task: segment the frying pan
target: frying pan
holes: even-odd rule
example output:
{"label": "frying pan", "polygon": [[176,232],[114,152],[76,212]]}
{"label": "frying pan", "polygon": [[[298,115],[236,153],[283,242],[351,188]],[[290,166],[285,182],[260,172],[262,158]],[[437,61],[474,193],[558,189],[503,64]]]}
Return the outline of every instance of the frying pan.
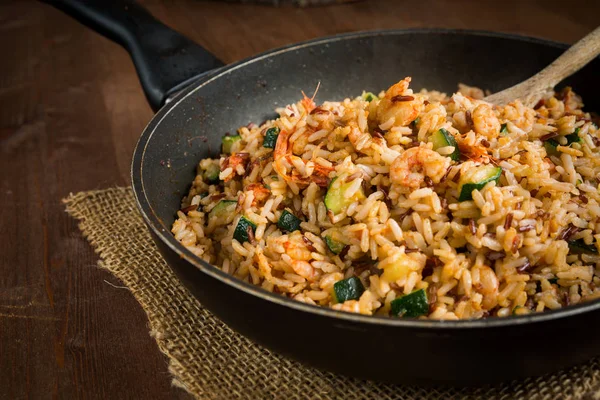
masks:
{"label": "frying pan", "polygon": [[[49,2],[127,48],[131,53],[148,100],[157,113],[144,130],[134,152],[131,173],[132,182],[139,209],[162,255],[193,295],[227,325],[265,347],[315,367],[355,377],[401,383],[466,385],[488,383],[543,374],[583,362],[600,354],[600,301],[532,315],[468,321],[429,321],[356,315],[303,304],[245,283],[200,260],[174,239],[169,230],[181,201],[193,179],[198,160],[218,155],[222,135],[243,125],[274,117],[273,108],[298,101],[301,91],[310,92],[321,82],[317,100],[338,99],[357,95],[364,90],[379,91],[406,76],[412,76],[415,89],[423,87],[452,92],[459,81],[497,91],[530,77],[557,57],[567,46],[548,41],[498,33],[432,29],[362,32],[339,35],[284,47],[226,66],[202,48],[155,20],[149,13],[131,1],[112,1],[109,6],[100,1],[59,0]],[[600,62],[598,58],[566,81],[587,101],[587,109],[600,111]]]}

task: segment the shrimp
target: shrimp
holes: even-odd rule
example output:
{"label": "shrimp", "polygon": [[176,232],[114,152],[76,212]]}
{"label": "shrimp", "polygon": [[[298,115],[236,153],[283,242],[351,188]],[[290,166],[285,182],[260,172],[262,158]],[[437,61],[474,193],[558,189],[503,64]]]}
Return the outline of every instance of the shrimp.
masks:
{"label": "shrimp", "polygon": [[311,113],[316,107],[316,103],[315,105],[314,98],[315,98],[320,86],[320,82],[318,82],[317,86],[313,95],[311,98],[308,98],[305,93],[301,91],[303,98],[300,103],[301,103],[304,108],[306,113]]}
{"label": "shrimp", "polygon": [[315,277],[315,270],[309,262],[303,261],[294,260],[290,262],[292,267],[295,273],[309,281],[313,281]]}
{"label": "shrimp", "polygon": [[[293,183],[301,187],[305,187],[314,182],[321,187],[327,187],[329,183],[328,174],[335,168],[316,165],[312,174],[309,177],[303,176],[297,171],[292,169],[292,157],[294,157],[292,152],[293,148],[289,142],[290,132],[284,131],[280,131],[278,138],[273,154],[273,169],[285,180]],[[298,157],[305,165],[308,162]]]}
{"label": "shrimp", "polygon": [[484,103],[477,106],[472,113],[472,117],[474,129],[476,133],[484,136],[488,139],[493,139],[499,136],[501,127],[500,123],[492,108],[487,104]]}
{"label": "shrimp", "polygon": [[414,94],[408,88],[411,78],[407,77],[392,86],[386,91],[385,95],[378,104],[375,114],[376,119],[378,124],[383,125],[391,124],[391,126],[406,126],[417,118],[419,114],[424,108],[424,97],[418,94]]}
{"label": "shrimp", "polygon": [[288,241],[283,244],[286,254],[291,258],[295,260],[305,261],[309,261],[312,257],[311,252],[307,247],[305,243],[302,238],[302,234],[298,231],[295,231],[288,236]]}
{"label": "shrimp", "polygon": [[479,283],[474,286],[475,290],[483,296],[482,303],[482,308],[486,310],[491,310],[497,305],[498,301],[499,284],[497,276],[493,269],[485,265],[481,266],[477,266],[473,267],[472,274],[479,274]]}
{"label": "shrimp", "polygon": [[246,189],[247,192],[252,191],[254,194],[254,198],[252,202],[252,206],[257,206],[255,205],[262,204],[268,198],[271,192],[263,185],[259,183],[254,183],[247,186]]}
{"label": "shrimp", "polygon": [[473,99],[482,99],[486,96],[483,90],[479,88],[471,86],[466,85],[462,83],[458,83],[458,92]]}
{"label": "shrimp", "polygon": [[290,264],[295,273],[312,282],[316,276],[315,268],[308,262],[313,258],[311,252],[307,247],[302,239],[302,234],[297,231],[289,235],[288,241],[284,243],[285,252],[291,259]]}
{"label": "shrimp", "polygon": [[486,163],[492,162],[497,163],[498,161],[489,155],[487,148],[482,145],[477,143],[473,145],[469,144],[466,140],[462,140],[459,135],[457,142],[460,150],[461,155],[472,161]]}
{"label": "shrimp", "polygon": [[441,155],[435,151],[422,147],[415,147],[406,150],[392,162],[390,169],[390,177],[392,182],[405,186],[413,188],[419,187],[424,181],[425,177],[429,177],[434,183],[439,183],[450,165],[450,158]]}

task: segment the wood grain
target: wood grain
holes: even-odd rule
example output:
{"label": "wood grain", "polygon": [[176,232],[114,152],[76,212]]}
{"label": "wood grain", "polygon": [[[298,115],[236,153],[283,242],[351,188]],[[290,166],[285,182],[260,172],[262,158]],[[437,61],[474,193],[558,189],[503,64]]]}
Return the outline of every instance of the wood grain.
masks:
{"label": "wood grain", "polygon": [[[61,398],[161,399],[190,397],[181,390],[171,387],[166,359],[160,354],[148,333],[147,320],[129,292],[108,274],[97,267],[97,258],[64,210],[60,200],[71,192],[128,184],[130,157],[137,138],[152,114],[143,95],[127,52],[48,6],[30,1],[1,1],[0,6],[0,219],[0,399]],[[600,5],[594,1],[554,2],[543,0],[472,1],[462,0],[374,0],[334,6],[302,9],[222,2],[147,0],[142,2],[160,19],[194,39],[228,63],[271,48],[324,35],[357,30],[418,27],[443,27],[493,30],[526,34],[572,43],[594,28]]]}

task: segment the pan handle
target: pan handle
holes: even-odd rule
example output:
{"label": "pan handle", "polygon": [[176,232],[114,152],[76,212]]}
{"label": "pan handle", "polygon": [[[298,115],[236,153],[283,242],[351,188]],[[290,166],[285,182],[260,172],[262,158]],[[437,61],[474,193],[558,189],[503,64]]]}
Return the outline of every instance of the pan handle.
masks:
{"label": "pan handle", "polygon": [[224,65],[220,60],[199,45],[158,21],[144,8],[132,0],[42,0],[66,13],[92,29],[125,47],[133,59],[140,81],[150,105],[155,111],[163,105],[169,95],[175,93],[199,77],[201,74]]}

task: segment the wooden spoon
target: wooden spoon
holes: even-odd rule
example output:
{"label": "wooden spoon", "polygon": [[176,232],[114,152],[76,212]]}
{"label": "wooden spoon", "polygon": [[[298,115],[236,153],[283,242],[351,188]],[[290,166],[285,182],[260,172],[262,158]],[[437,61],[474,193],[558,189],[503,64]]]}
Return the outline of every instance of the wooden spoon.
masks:
{"label": "wooden spoon", "polygon": [[600,54],[600,26],[572,46],[553,62],[535,75],[528,79],[518,84],[484,98],[485,101],[499,105],[504,105],[519,98],[526,106],[532,107],[542,98],[544,94],[551,90],[561,81],[579,70],[593,59]]}

